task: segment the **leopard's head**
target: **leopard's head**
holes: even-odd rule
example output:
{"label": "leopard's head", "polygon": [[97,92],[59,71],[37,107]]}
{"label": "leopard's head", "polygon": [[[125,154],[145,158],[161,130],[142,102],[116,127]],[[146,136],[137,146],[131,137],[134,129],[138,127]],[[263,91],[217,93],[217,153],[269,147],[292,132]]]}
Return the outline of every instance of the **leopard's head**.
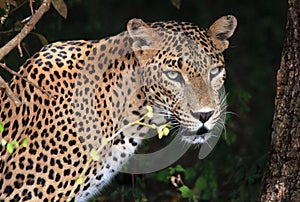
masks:
{"label": "leopard's head", "polygon": [[145,85],[144,91],[148,100],[156,108],[156,113],[173,123],[174,128],[181,128],[182,140],[194,144],[206,142],[213,134],[212,132],[214,128],[222,127],[224,119],[224,114],[226,106],[223,88],[225,77],[225,69],[224,58],[222,53],[229,45],[228,39],[232,36],[237,24],[237,19],[233,16],[229,15],[222,17],[212,24],[209,29],[202,29],[190,23],[177,22],[171,21],[170,22],[147,24],[139,19],[133,19],[128,23],[127,28],[129,34],[133,41],[132,48],[136,56],[143,71],[143,77]]}

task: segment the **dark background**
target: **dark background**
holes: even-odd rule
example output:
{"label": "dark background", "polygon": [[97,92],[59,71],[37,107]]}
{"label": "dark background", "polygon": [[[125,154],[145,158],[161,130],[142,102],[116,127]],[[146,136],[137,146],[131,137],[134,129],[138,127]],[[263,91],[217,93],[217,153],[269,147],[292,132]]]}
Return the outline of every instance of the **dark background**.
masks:
{"label": "dark background", "polygon": [[[173,19],[192,22],[202,27],[209,27],[215,20],[223,15],[232,14],[238,18],[238,27],[231,41],[229,49],[225,51],[227,78],[225,85],[228,93],[228,110],[234,113],[227,115],[226,134],[221,139],[211,154],[204,161],[197,158],[199,149],[192,149],[173,166],[180,170],[177,164],[185,168],[180,173],[186,186],[194,193],[194,199],[188,199],[178,190],[167,181],[172,171],[171,169],[147,175],[131,176],[120,174],[102,193],[96,200],[115,201],[140,201],[144,199],[151,201],[242,201],[256,201],[259,192],[259,188],[263,170],[265,166],[271,137],[276,75],[276,71],[279,66],[281,50],[285,33],[287,2],[280,0],[251,1],[233,0],[182,0],[180,10],[175,9],[170,0],[65,0],[68,8],[68,16],[65,20],[52,8],[38,23],[34,32],[39,34],[30,34],[22,43],[24,55],[21,59],[16,49],[4,59],[8,66],[17,69],[28,57],[41,48],[44,36],[49,43],[62,40],[85,39],[99,39],[109,35],[113,35],[125,30],[127,21],[136,16],[148,22]],[[30,9],[25,5],[11,13],[4,25],[0,25],[0,41],[1,47],[17,33],[10,30],[17,27],[19,22],[30,15]],[[9,76],[2,71],[1,75],[9,81]],[[40,4],[36,0],[36,8]]]}

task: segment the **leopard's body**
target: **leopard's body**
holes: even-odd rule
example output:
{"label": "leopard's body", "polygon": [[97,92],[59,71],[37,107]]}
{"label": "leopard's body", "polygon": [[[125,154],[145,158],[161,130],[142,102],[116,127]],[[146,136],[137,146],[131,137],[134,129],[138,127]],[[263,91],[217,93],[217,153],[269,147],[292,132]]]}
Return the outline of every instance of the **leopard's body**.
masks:
{"label": "leopard's body", "polygon": [[[143,120],[149,123],[162,124],[169,120],[183,128],[188,135],[182,135],[182,140],[195,144],[205,142],[210,136],[210,131],[216,126],[222,112],[221,101],[217,92],[222,86],[225,78],[224,61],[222,53],[228,46],[228,38],[232,35],[236,25],[236,19],[232,16],[224,16],[217,21],[207,30],[188,23],[174,21],[153,23],[148,25],[139,19],[133,19],[128,23],[127,31],[115,36],[96,41],[80,41],[58,42],[46,46],[32,57],[20,68],[19,73],[40,86],[51,95],[51,97],[20,78],[14,77],[10,86],[22,103],[18,108],[4,91],[0,91],[0,119],[6,128],[1,134],[1,139],[10,142],[15,141],[20,144],[11,154],[5,146],[0,145],[0,197],[6,201],[65,201],[69,199],[76,201],[85,201],[99,191],[132,155],[141,141],[140,137],[149,131],[149,126],[133,125],[119,132],[125,126],[146,114],[146,106],[154,106],[154,117]],[[90,152],[95,148],[101,158],[97,161],[90,161]],[[28,139],[27,146],[21,146],[24,139]],[[84,181],[79,184],[76,180],[80,177]]]}

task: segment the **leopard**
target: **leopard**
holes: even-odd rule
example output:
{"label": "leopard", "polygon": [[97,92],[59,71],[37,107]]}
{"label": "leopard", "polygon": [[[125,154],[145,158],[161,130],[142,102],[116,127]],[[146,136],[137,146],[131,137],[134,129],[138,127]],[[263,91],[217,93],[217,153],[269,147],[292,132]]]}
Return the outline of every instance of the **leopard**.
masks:
{"label": "leopard", "polygon": [[[212,137],[212,130],[219,126],[220,118],[224,112],[224,99],[219,92],[223,87],[226,75],[223,51],[229,47],[229,39],[233,34],[237,26],[237,19],[232,15],[225,15],[216,20],[209,28],[202,28],[190,22],[174,21],[162,21],[147,23],[137,17],[129,20],[125,31],[113,36],[97,40],[73,40],[48,44],[26,61],[17,72],[24,77],[14,75],[10,83],[10,88],[20,101],[21,105],[16,105],[4,90],[0,90],[0,119],[5,129],[1,134],[0,157],[0,199],[7,201],[86,201],[99,194],[102,190],[131,158],[153,126],[168,123],[173,127],[182,129],[174,136],[179,136],[182,142],[194,145],[203,144]],[[13,142],[13,151],[8,149],[7,144]]]}

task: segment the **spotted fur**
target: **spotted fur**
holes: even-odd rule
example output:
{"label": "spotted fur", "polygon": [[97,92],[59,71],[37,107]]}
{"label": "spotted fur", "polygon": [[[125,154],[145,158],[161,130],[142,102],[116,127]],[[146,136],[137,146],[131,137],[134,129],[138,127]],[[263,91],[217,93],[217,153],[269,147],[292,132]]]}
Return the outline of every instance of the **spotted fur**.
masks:
{"label": "spotted fur", "polygon": [[[129,123],[142,117],[146,112],[145,108],[148,104],[154,108],[154,118],[145,120],[145,122],[159,124],[171,121],[184,129],[187,135],[182,134],[182,140],[195,144],[202,143],[208,139],[211,130],[216,126],[222,112],[221,101],[217,91],[222,87],[225,78],[224,59],[222,53],[228,46],[228,38],[232,35],[237,23],[233,16],[224,16],[218,20],[208,29],[202,29],[190,23],[173,21],[148,24],[139,19],[133,19],[128,23],[126,32],[104,39],[93,41],[75,41],[59,42],[47,45],[25,62],[18,72],[40,86],[53,97],[50,97],[22,79],[14,77],[10,86],[22,103],[18,108],[2,90],[0,94],[0,119],[6,128],[1,134],[1,139],[8,142],[17,141],[20,145],[10,154],[5,146],[0,146],[0,197],[6,201],[66,201],[68,197],[75,201],[84,201],[96,194],[118,171],[134,152],[141,141],[141,137],[148,132],[149,128],[137,125],[125,129],[110,141],[104,144],[104,138],[109,138]],[[100,161],[93,161],[84,173],[84,167],[89,162],[91,149],[99,149]],[[84,182],[75,188],[73,196],[71,192],[81,174]],[[22,146],[23,139],[28,137],[28,146]],[[190,131],[194,135],[188,135]]]}

